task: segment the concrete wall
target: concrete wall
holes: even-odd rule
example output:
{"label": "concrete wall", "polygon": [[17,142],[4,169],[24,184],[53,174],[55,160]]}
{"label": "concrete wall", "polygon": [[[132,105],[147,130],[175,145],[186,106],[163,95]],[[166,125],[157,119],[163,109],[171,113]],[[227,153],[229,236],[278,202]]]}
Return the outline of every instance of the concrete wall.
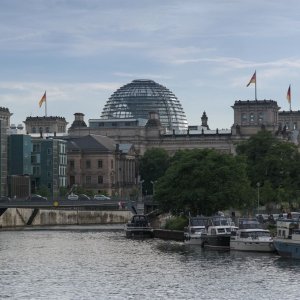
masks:
{"label": "concrete wall", "polygon": [[[131,219],[132,213],[129,211],[91,211],[63,210],[54,209],[52,210],[40,210],[36,216],[31,226],[65,225],[88,224],[118,224],[127,223]],[[27,226],[26,224],[32,214],[34,210],[30,209],[11,208],[6,210],[4,214],[0,218],[0,228],[20,227]]]}

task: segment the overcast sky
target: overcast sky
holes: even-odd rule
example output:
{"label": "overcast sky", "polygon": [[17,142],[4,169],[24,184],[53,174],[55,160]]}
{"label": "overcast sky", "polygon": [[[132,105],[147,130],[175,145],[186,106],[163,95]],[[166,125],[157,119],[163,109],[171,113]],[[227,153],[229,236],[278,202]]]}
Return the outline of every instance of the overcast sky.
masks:
{"label": "overcast sky", "polygon": [[189,125],[201,124],[202,111],[206,111],[211,129],[220,128],[230,128],[233,123],[233,111],[231,107],[235,100],[254,100],[254,85],[246,86],[255,70],[257,71],[257,99],[271,99],[277,101],[282,110],[289,110],[289,105],[286,98],[289,83],[292,87],[292,110],[300,110],[300,0],[119,0],[0,0],[0,106],[7,107],[13,115],[10,123],[20,124],[29,116],[41,116],[45,114],[44,106],[40,109],[38,103],[46,89],[48,115],[65,117],[68,122],[72,123],[74,113],[81,112],[85,114],[85,120],[99,118],[106,101],[115,90],[135,79],[151,79],[167,87],[178,97],[186,114]]}

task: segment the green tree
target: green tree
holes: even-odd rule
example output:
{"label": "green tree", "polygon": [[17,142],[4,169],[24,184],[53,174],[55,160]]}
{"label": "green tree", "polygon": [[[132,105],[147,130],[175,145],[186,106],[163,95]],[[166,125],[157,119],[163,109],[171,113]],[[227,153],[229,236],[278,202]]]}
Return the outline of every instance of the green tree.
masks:
{"label": "green tree", "polygon": [[156,188],[156,198],[164,211],[173,211],[173,213],[179,213],[183,211],[189,211],[194,214],[211,214],[217,211],[233,207],[240,207],[249,206],[253,201],[253,192],[250,187],[246,174],[246,165],[242,159],[234,157],[228,154],[223,154],[216,151],[207,149],[203,150],[198,149],[190,150],[180,151],[172,158],[172,162],[170,166],[163,177],[159,179]]}
{"label": "green tree", "polygon": [[44,197],[48,197],[50,196],[50,192],[46,185],[42,185],[36,190],[38,191],[36,191],[38,195],[40,195]]}
{"label": "green tree", "polygon": [[300,162],[300,156],[297,148],[294,144],[280,140],[267,131],[261,131],[248,140],[237,146],[237,155],[245,157],[247,164],[247,173],[252,186],[254,189],[259,181],[261,188],[261,204],[265,204],[269,202],[278,202],[295,200],[298,196],[300,188],[300,176],[299,172]]}
{"label": "green tree", "polygon": [[164,175],[165,172],[169,166],[170,160],[169,154],[166,150],[159,148],[153,148],[148,150],[147,150],[141,158],[139,162],[139,169],[141,180],[144,180],[143,185],[143,194],[149,194],[153,194],[153,187],[156,183],[157,179]]}

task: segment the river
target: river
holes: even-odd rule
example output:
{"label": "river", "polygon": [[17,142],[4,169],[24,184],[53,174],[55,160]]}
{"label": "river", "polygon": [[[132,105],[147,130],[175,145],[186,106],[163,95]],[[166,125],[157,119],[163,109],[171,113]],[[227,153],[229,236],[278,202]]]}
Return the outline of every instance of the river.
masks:
{"label": "river", "polygon": [[76,227],[67,227],[38,230],[8,231],[0,231],[0,299],[7,299],[168,299],[275,299],[298,299],[300,292],[299,282],[300,268],[300,261],[283,259],[273,254],[242,253],[236,252],[222,252],[202,249],[198,246],[188,246],[178,242],[155,239],[141,240],[125,239],[124,232],[105,226],[94,226]]}

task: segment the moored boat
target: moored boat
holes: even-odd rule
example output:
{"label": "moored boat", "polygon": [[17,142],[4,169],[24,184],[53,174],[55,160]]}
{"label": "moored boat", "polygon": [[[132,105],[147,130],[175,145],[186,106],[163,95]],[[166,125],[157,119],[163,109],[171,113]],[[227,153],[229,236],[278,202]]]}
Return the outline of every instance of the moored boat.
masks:
{"label": "moored boat", "polygon": [[235,227],[232,223],[231,219],[223,216],[217,216],[210,218],[210,223],[208,226],[206,235],[202,237],[202,246],[205,248],[224,250],[229,250],[230,248],[230,241],[231,233],[234,229],[235,231]]}
{"label": "moored boat", "polygon": [[262,229],[260,224],[256,218],[243,218],[239,219],[238,230],[235,232],[233,232],[230,238],[230,250],[246,251],[263,252],[275,252],[273,241],[269,230]]}
{"label": "moored boat", "polygon": [[131,221],[130,221],[125,225],[125,229],[126,237],[141,238],[153,238],[154,236],[153,228],[151,227],[149,222],[147,216],[142,214],[135,214],[134,216],[133,214]]}
{"label": "moored boat", "polygon": [[189,222],[188,226],[184,229],[184,243],[187,244],[198,245],[202,245],[203,242],[202,239],[207,233],[208,217],[198,216],[196,217],[189,217]]}
{"label": "moored boat", "polygon": [[274,244],[275,248],[280,256],[298,259],[300,259],[300,223],[299,219],[281,219],[277,221],[277,234],[274,240]]}

